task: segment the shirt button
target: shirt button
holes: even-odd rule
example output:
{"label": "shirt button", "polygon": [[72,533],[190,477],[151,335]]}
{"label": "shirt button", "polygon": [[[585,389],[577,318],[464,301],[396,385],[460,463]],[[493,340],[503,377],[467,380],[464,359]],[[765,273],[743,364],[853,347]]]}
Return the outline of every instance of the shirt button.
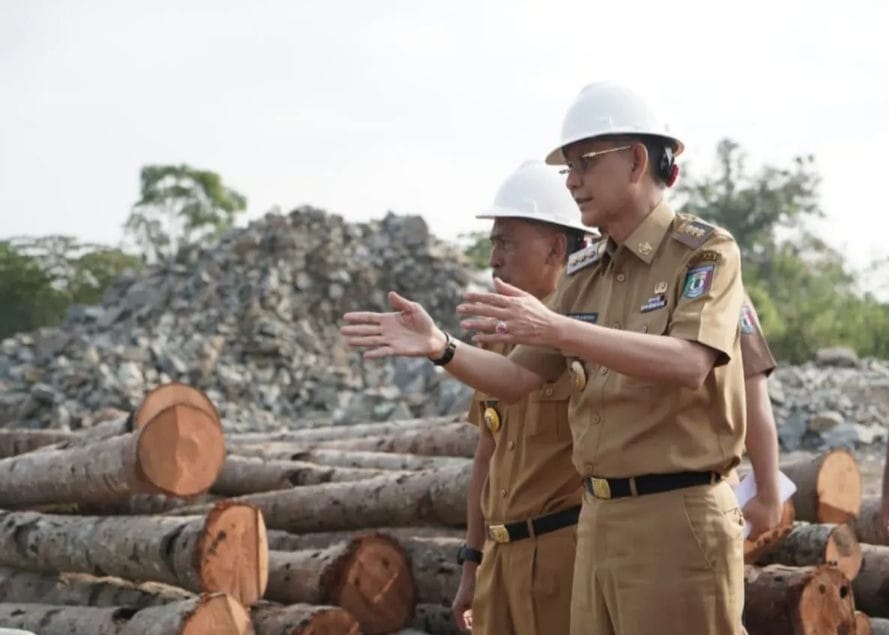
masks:
{"label": "shirt button", "polygon": [[509,441],[508,446],[508,447],[510,450],[514,450],[516,445],[515,442],[516,441]]}
{"label": "shirt button", "polygon": [[551,388],[546,388],[544,392],[545,396],[549,397],[552,396],[553,392],[553,389]]}
{"label": "shirt button", "polygon": [[600,369],[600,374],[604,376],[605,375],[608,373],[608,368],[603,366]]}
{"label": "shirt button", "polygon": [[596,424],[600,423],[602,418],[600,414],[599,415],[598,413],[593,416],[593,423]]}
{"label": "shirt button", "polygon": [[620,282],[624,282],[626,278],[625,274],[623,273],[618,273],[616,277],[617,281]]}
{"label": "shirt button", "polygon": [[584,465],[584,471],[587,475],[592,474],[593,470],[593,465],[588,463]]}
{"label": "shirt button", "polygon": [[502,489],[500,493],[501,493],[502,497],[506,497],[508,493],[509,492],[505,489]]}
{"label": "shirt button", "polygon": [[648,333],[648,331],[649,329],[647,324],[642,327],[642,333]]}
{"label": "shirt button", "polygon": [[621,326],[620,322],[615,322],[612,324],[612,328],[615,329],[620,329],[621,327]]}

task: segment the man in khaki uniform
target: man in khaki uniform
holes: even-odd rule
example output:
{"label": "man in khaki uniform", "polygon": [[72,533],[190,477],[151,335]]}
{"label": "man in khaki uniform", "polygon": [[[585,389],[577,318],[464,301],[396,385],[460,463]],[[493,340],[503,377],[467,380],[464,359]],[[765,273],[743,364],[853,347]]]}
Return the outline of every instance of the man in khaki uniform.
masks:
{"label": "man in khaki uniform", "polygon": [[740,616],[743,602],[742,517],[732,490],[721,478],[738,463],[744,437],[744,395],[738,319],[743,301],[739,249],[729,234],[692,216],[677,216],[663,201],[663,188],[677,176],[673,159],[683,148],[640,98],[617,84],[603,83],[587,86],[569,111],[563,127],[563,142],[547,159],[567,166],[567,185],[579,207],[584,226],[599,227],[609,238],[573,256],[549,310],[536,297],[496,280],[496,293],[467,293],[464,327],[479,331],[475,341],[484,344],[520,344],[508,358],[458,343],[439,330],[419,305],[390,293],[394,314],[348,313],[342,331],[351,345],[372,348],[364,356],[428,355],[463,382],[506,401],[514,401],[570,369],[575,389],[569,405],[574,464],[585,477],[586,491],[579,524],[571,614],[571,633],[601,635],[741,633]]}
{"label": "man in khaki uniform", "polygon": [[[453,608],[458,627],[472,630],[474,635],[541,635],[569,632],[571,587],[576,541],[576,526],[583,491],[582,482],[570,460],[572,441],[568,421],[568,402],[571,392],[571,376],[565,371],[553,382],[547,383],[514,403],[506,403],[478,392],[473,398],[469,420],[480,428],[467,504],[467,540],[458,557],[464,570]],[[581,246],[589,230],[579,223],[576,206],[556,171],[540,162],[526,162],[500,186],[491,210],[477,217],[493,218],[491,264],[493,274],[543,300],[554,292],[569,254]],[[507,355],[512,347],[500,344],[490,350]]]}

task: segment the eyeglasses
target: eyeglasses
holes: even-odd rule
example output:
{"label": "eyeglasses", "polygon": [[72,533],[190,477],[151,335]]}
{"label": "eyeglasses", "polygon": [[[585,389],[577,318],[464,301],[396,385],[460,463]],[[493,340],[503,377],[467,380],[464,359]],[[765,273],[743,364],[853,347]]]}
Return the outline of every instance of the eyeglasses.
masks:
{"label": "eyeglasses", "polygon": [[592,166],[592,161],[595,157],[614,152],[623,151],[633,147],[630,145],[591,152],[581,155],[576,162],[566,162],[566,167],[559,170],[559,173],[566,176],[572,172],[584,173]]}

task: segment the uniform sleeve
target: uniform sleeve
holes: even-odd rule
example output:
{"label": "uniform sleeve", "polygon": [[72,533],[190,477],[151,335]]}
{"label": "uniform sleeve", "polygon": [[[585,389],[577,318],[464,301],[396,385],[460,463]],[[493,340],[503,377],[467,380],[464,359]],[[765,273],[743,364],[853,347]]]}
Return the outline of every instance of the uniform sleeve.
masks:
{"label": "uniform sleeve", "polygon": [[741,310],[740,321],[740,333],[742,358],[745,379],[762,373],[769,377],[776,367],[776,363],[762,331],[758,316],[749,296],[745,296],[745,300]]}
{"label": "uniform sleeve", "polygon": [[558,350],[522,345],[518,345],[512,352],[509,357],[512,361],[544,378],[548,382],[556,381],[566,368],[565,357]]}
{"label": "uniform sleeve", "polygon": [[680,293],[669,330],[671,336],[697,342],[715,350],[719,353],[716,365],[722,365],[728,362],[732,355],[737,341],[739,330],[738,318],[744,296],[741,275],[740,253],[737,245],[730,235],[719,231],[693,252],[686,265],[679,273]]}

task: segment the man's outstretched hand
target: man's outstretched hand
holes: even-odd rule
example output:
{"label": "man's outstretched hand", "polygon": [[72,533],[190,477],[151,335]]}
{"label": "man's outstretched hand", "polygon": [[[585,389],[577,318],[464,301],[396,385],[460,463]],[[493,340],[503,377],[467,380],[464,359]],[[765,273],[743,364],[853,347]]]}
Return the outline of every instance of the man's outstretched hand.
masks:
{"label": "man's outstretched hand", "polygon": [[365,359],[374,359],[395,356],[418,357],[438,357],[443,353],[446,342],[445,336],[422,306],[391,291],[388,295],[389,304],[395,310],[389,313],[367,312],[360,311],[346,313],[343,318],[347,324],[341,327],[340,331],[350,346],[367,349],[364,354]]}

